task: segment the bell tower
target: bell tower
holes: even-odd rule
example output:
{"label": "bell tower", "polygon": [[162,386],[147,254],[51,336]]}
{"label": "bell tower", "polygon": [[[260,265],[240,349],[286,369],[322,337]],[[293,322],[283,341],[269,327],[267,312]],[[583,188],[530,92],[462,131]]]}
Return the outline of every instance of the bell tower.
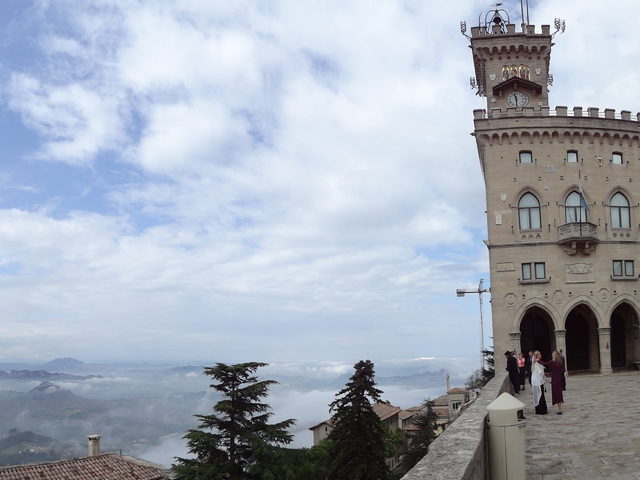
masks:
{"label": "bell tower", "polygon": [[[518,32],[506,11],[497,4],[496,8],[479,17],[479,25],[471,28],[470,46],[472,50],[475,75],[471,82],[478,90],[477,94],[487,98],[487,110],[512,108],[521,109],[526,107],[537,110],[549,104],[547,86],[552,83],[552,77],[549,73],[549,66],[553,35],[548,25],[542,26],[542,33],[535,33],[535,28],[523,19]],[[557,28],[565,28],[561,23]],[[463,33],[465,33],[466,26],[463,26]]]}

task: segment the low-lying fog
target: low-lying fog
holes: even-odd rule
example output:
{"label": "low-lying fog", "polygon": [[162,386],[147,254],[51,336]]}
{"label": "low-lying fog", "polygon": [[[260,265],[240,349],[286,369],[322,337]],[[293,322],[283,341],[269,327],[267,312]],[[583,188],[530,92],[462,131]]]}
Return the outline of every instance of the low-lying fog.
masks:
{"label": "low-lying fog", "polygon": [[[46,390],[46,394],[63,395],[65,390],[88,400],[80,405],[74,415],[49,411],[44,413],[27,400],[15,400],[23,403],[10,418],[0,422],[0,437],[4,438],[12,428],[48,436],[64,442],[75,442],[77,455],[86,455],[87,445],[86,434],[101,434],[101,451],[120,451],[169,467],[176,456],[189,457],[183,437],[187,430],[197,426],[193,414],[209,414],[219,398],[210,386],[213,381],[202,373],[203,365],[180,366],[143,364],[131,365],[120,364],[90,365],[75,361],[55,361],[45,365],[29,364],[0,364],[0,370],[45,370],[52,373],[63,373],[81,377],[96,375],[91,378],[0,378],[0,392],[6,402],[12,398],[9,392],[29,392],[46,380],[56,386]],[[273,364],[258,371],[260,378],[277,380],[279,384],[272,387],[267,401],[274,413],[273,422],[293,418],[298,422],[291,430],[295,438],[290,447],[297,448],[312,446],[312,433],[309,428],[330,417],[328,406],[353,373],[353,365],[335,362],[312,364]],[[424,358],[409,360],[381,361],[375,364],[377,387],[383,391],[382,399],[402,408],[419,405],[427,398],[436,398],[446,392],[446,373],[450,374],[450,387],[462,387],[475,369],[470,366],[476,362],[469,358]],[[49,402],[48,409],[56,409],[56,402]]]}

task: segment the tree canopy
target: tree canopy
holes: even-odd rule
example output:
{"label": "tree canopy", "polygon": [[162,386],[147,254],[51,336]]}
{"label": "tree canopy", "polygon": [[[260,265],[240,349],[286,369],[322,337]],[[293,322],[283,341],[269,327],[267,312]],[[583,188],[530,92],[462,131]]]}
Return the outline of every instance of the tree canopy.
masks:
{"label": "tree canopy", "polygon": [[437,420],[437,416],[433,409],[434,403],[431,399],[426,399],[422,405],[423,409],[412,418],[413,424],[416,428],[408,436],[408,446],[398,469],[398,478],[415,466],[419,460],[423,458],[429,451],[429,446],[437,437],[437,432],[438,427]]}
{"label": "tree canopy", "polygon": [[257,362],[250,362],[233,365],[217,363],[215,367],[205,367],[204,374],[212,377],[217,382],[209,385],[222,395],[222,399],[213,406],[214,413],[209,415],[194,415],[200,422],[197,429],[189,430],[185,437],[189,451],[196,458],[177,458],[173,468],[177,479],[202,480],[247,480],[260,479],[261,463],[269,463],[271,454],[275,455],[277,446],[292,442],[292,435],[287,431],[296,421],[292,419],[273,424],[268,423],[272,413],[269,406],[261,401],[268,393],[269,387],[277,382],[270,380],[260,380],[254,375],[257,369],[268,364]]}
{"label": "tree canopy", "polygon": [[379,480],[385,478],[389,470],[385,462],[388,431],[372,408],[372,402],[379,401],[382,391],[376,388],[374,380],[374,364],[368,360],[356,363],[354,373],[344,388],[336,394],[336,398],[331,404],[333,429],[329,435],[330,449],[329,479],[334,480]]}

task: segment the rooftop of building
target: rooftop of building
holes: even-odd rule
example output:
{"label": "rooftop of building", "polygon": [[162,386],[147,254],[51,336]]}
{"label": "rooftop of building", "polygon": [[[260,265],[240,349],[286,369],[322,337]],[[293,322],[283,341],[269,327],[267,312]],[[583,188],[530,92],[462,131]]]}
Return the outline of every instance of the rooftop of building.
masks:
{"label": "rooftop of building", "polygon": [[107,453],[101,455],[63,460],[45,463],[0,467],[0,480],[137,480],[162,480],[167,478],[161,466],[132,457]]}

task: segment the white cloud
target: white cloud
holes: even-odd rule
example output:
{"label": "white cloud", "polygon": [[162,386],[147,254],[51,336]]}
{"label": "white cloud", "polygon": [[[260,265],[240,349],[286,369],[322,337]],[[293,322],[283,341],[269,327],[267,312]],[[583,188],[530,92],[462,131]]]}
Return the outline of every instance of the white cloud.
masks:
{"label": "white cloud", "polygon": [[[0,49],[6,104],[3,116],[15,138],[15,151],[0,151],[7,166],[1,180],[6,187],[0,208],[0,282],[5,286],[2,355],[54,356],[205,359],[286,361],[308,357],[350,365],[361,356],[429,356],[477,350],[477,301],[456,299],[454,291],[488,278],[482,177],[472,136],[472,110],[486,104],[468,87],[473,68],[467,40],[459,32],[460,19],[473,26],[487,5],[477,2],[438,4],[417,1],[349,2],[154,2],[69,2],[36,2],[36,14],[4,31],[34,36],[35,49],[27,62],[8,48]],[[531,18],[539,25],[564,15],[568,30],[554,38],[552,101],[633,109],[634,55],[638,47],[621,18],[632,18],[633,3],[619,2],[617,18],[595,15],[582,3],[571,1],[560,6],[544,0],[531,6]],[[578,54],[581,44],[588,45],[589,57]],[[601,28],[618,18],[621,28]],[[508,6],[518,17],[520,4]],[[487,301],[485,324],[491,324]]]}

